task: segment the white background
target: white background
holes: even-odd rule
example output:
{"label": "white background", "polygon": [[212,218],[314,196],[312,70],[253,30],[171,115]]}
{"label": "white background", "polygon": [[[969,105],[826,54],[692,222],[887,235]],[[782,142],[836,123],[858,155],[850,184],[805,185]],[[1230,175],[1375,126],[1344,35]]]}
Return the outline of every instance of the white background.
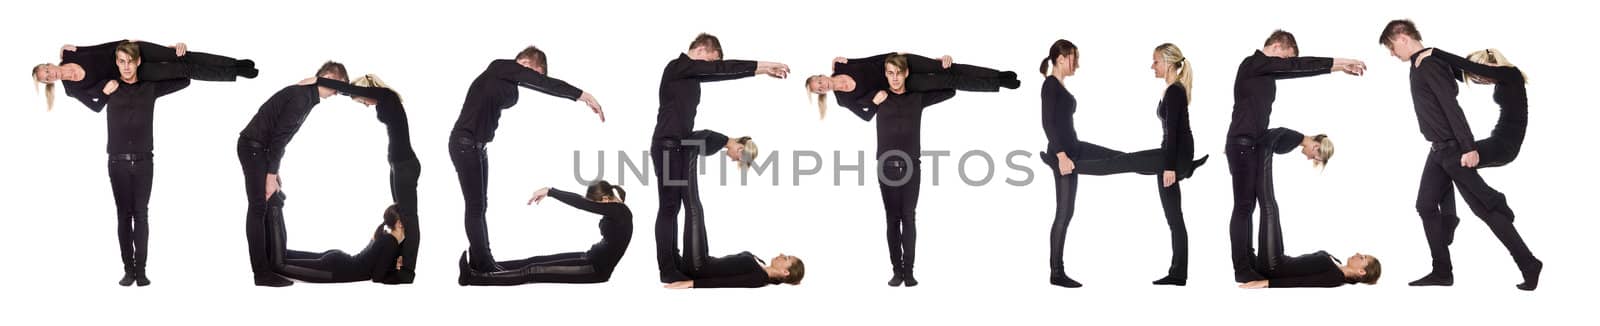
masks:
{"label": "white background", "polygon": [[[4,324],[61,324],[88,321],[165,324],[372,321],[387,323],[780,323],[880,321],[1133,324],[1235,320],[1305,323],[1429,321],[1584,323],[1579,310],[1592,306],[1593,228],[1590,129],[1597,115],[1579,87],[1592,82],[1594,44],[1573,37],[1592,30],[1582,9],[1537,2],[1276,2],[1216,4],[1188,0],[1092,4],[992,1],[871,4],[856,1],[722,2],[622,2],[588,1],[412,4],[278,1],[245,4],[12,1],[0,13],[9,48],[0,57],[12,74],[0,92],[0,289]],[[702,177],[714,255],[749,250],[767,258],[782,251],[805,258],[809,271],[804,285],[745,290],[668,291],[657,285],[653,251],[654,187],[627,180],[636,228],[632,247],[609,284],[463,288],[455,285],[457,255],[464,249],[459,188],[444,145],[469,82],[488,64],[534,43],[549,53],[551,74],[596,95],[609,114],[603,125],[581,105],[528,91],[504,116],[491,152],[489,221],[495,253],[502,259],[585,249],[598,238],[593,216],[555,203],[530,208],[521,203],[539,186],[581,191],[573,176],[572,150],[632,151],[642,167],[655,114],[659,70],[703,30],[720,36],[728,57],[786,62],[795,70],[789,81],[761,77],[706,85],[696,127],[756,136],[763,150],[784,152],[781,187],[763,177],[749,186],[715,186],[715,177]],[[1024,176],[1005,167],[987,187],[963,186],[946,157],[939,186],[922,189],[917,289],[888,288],[880,198],[876,184],[832,186],[831,167],[793,186],[790,150],[873,151],[874,127],[835,107],[823,122],[801,92],[803,76],[826,72],[830,58],[906,51],[1019,72],[1024,87],[995,94],[964,93],[930,110],[924,121],[924,149],[1038,152],[1046,142],[1039,127],[1037,63],[1055,38],[1071,39],[1082,48],[1082,69],[1065,83],[1078,98],[1077,127],[1082,139],[1126,151],[1156,147],[1161,133],[1154,112],[1163,85],[1148,68],[1151,48],[1166,41],[1180,45],[1197,70],[1191,116],[1199,154],[1212,154],[1211,163],[1183,185],[1191,251],[1189,287],[1157,287],[1147,283],[1165,274],[1169,238],[1151,176],[1084,177],[1066,251],[1068,273],[1087,286],[1071,290],[1048,286],[1047,241],[1054,205],[1047,172],[1035,157],[1018,161],[1035,172],[1032,185],[1014,188],[1000,181]],[[353,74],[378,73],[404,96],[423,172],[420,187],[424,240],[416,285],[386,286],[368,283],[261,288],[251,286],[242,222],[245,203],[234,146],[237,133],[273,91],[304,78],[329,58],[346,63]],[[1488,47],[1501,49],[1530,75],[1531,121],[1523,154],[1510,166],[1482,171],[1492,186],[1508,194],[1522,235],[1547,266],[1538,292],[1516,291],[1520,276],[1505,250],[1461,202],[1462,222],[1454,249],[1456,287],[1405,287],[1430,269],[1427,250],[1413,203],[1426,148],[1411,108],[1405,67],[1375,42],[1383,24],[1395,18],[1414,18],[1427,44],[1461,54]],[[1329,76],[1281,82],[1273,125],[1332,135],[1340,150],[1325,173],[1292,156],[1280,157],[1276,176],[1290,252],[1371,253],[1387,267],[1379,286],[1243,291],[1231,283],[1226,232],[1232,197],[1222,149],[1236,65],[1278,27],[1296,33],[1304,54],[1366,59],[1367,77]],[[61,94],[52,113],[20,74],[24,67],[51,60],[61,43],[92,45],[119,38],[135,38],[258,61],[260,77],[235,83],[200,82],[158,103],[154,194],[150,203],[150,288],[121,288],[110,189],[104,166],[104,119]],[[291,248],[359,250],[389,199],[383,128],[369,109],[338,96],[317,106],[283,160]],[[1466,87],[1459,96],[1478,137],[1486,137],[1498,113],[1487,87]],[[586,151],[584,175],[593,176],[593,153]],[[605,178],[616,180],[614,160]]]}

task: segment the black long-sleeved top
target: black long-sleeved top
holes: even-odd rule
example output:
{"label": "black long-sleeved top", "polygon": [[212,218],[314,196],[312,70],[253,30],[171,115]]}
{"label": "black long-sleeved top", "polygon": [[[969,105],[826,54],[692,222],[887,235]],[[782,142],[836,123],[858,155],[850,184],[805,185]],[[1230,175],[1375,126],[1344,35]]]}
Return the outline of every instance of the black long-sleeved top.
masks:
{"label": "black long-sleeved top", "polygon": [[369,276],[372,281],[388,284],[399,284],[401,279],[411,280],[415,275],[406,276],[415,272],[396,269],[396,261],[399,256],[400,244],[381,224],[374,232],[373,238],[365,248],[352,257],[359,263],[356,267],[365,268],[364,272]]}
{"label": "black long-sleeved top", "polygon": [[690,134],[693,129],[701,94],[701,83],[738,79],[754,76],[758,65],[757,61],[739,60],[727,60],[705,61],[691,59],[685,53],[669,62],[663,70],[658,93],[659,106],[656,125],[652,136],[653,140],[668,139],[673,140],[682,139]]}
{"label": "black long-sleeved top", "polygon": [[[1438,58],[1458,70],[1492,79],[1495,81],[1493,100],[1505,111],[1492,132],[1498,134],[1508,132],[1507,137],[1523,138],[1526,131],[1528,103],[1525,78],[1519,68],[1509,67],[1491,66],[1477,63],[1447,52],[1435,49],[1430,57]],[[1458,78],[1463,78],[1457,73]]]}
{"label": "black long-sleeved top", "polygon": [[718,153],[726,146],[730,138],[718,132],[710,130],[697,130],[684,137],[680,143],[684,146],[691,146],[692,151],[704,156],[710,156]]}
{"label": "black long-sleeved top", "polygon": [[186,79],[152,82],[141,82],[129,84],[117,79],[118,87],[103,104],[110,108],[106,110],[107,128],[107,146],[106,150],[108,154],[125,154],[148,153],[153,151],[153,118],[155,102],[158,98],[186,88],[191,83]]}
{"label": "black long-sleeved top", "polygon": [[1194,143],[1188,115],[1188,97],[1182,83],[1172,83],[1166,90],[1163,98],[1158,106],[1157,116],[1162,121],[1163,131],[1163,139],[1161,146],[1164,156],[1163,170],[1177,171],[1181,168],[1188,169],[1194,152]]}
{"label": "black long-sleeved top", "polygon": [[241,137],[264,144],[269,152],[266,173],[277,174],[286,146],[298,131],[312,108],[319,103],[321,99],[316,85],[291,85],[283,88],[263,103],[257,113],[240,133]]}
{"label": "black long-sleeved top", "polygon": [[[1449,142],[1453,142],[1462,154],[1476,150],[1475,139],[1467,122],[1464,113],[1457,100],[1458,86],[1455,81],[1456,71],[1443,61],[1430,57],[1421,59],[1420,65],[1415,63],[1410,70],[1410,84],[1414,107],[1421,131],[1425,139],[1435,144]],[[1418,56],[1427,49],[1411,55],[1412,62],[1416,62]],[[1434,48],[1435,53],[1444,52]]]}
{"label": "black long-sleeved top", "polygon": [[898,150],[903,151],[913,159],[921,158],[920,132],[923,111],[928,107],[952,98],[955,94],[955,90],[940,90],[927,92],[910,92],[903,94],[890,94],[886,100],[880,104],[877,114],[876,128],[877,132],[877,157],[883,158],[884,154],[892,150]]}
{"label": "black long-sleeved top", "polygon": [[[62,80],[65,94],[78,100],[93,111],[98,112],[105,107],[108,96],[101,91],[108,81],[120,80],[120,72],[115,63],[115,50],[116,46],[127,41],[120,40],[92,46],[77,47],[75,51],[61,51],[61,64],[77,64],[84,70],[84,77],[78,81]],[[176,50],[155,44],[141,41],[136,43],[140,46],[141,53],[148,53],[152,56],[158,51],[172,52]],[[176,56],[175,52],[169,56]]]}
{"label": "black long-sleeved top", "polygon": [[1276,154],[1286,154],[1298,147],[1305,137],[1302,133],[1286,128],[1280,127],[1269,130],[1258,145],[1261,147],[1269,150]]}
{"label": "black long-sleeved top", "polygon": [[553,96],[570,100],[576,100],[582,95],[583,91],[559,79],[552,78],[519,64],[513,60],[500,59],[492,61],[487,67],[471,84],[464,101],[461,113],[452,130],[452,136],[467,136],[479,142],[487,143],[493,140],[502,111],[513,106],[519,101],[519,86]]}
{"label": "black long-sleeved top", "polygon": [[[834,63],[833,70],[833,76],[844,75],[850,76],[856,83],[855,88],[848,92],[834,90],[836,101],[841,107],[845,107],[865,121],[870,121],[879,109],[879,105],[873,103],[872,99],[878,91],[887,91],[889,86],[885,70],[885,62],[888,56],[896,54],[892,52],[866,58],[848,59],[846,63]],[[942,63],[938,60],[912,54],[905,54],[910,73],[923,73],[936,72],[942,69]]]}
{"label": "black long-sleeved top", "polygon": [[1062,84],[1060,80],[1052,76],[1048,76],[1041,87],[1041,109],[1043,128],[1048,141],[1046,153],[1051,155],[1064,152],[1070,157],[1075,157],[1077,153],[1078,139],[1075,129],[1073,116],[1076,108],[1076,99]]}
{"label": "black long-sleeved top", "polygon": [[1227,135],[1231,137],[1247,137],[1253,140],[1258,139],[1267,131],[1273,104],[1276,97],[1276,80],[1313,76],[1330,73],[1333,63],[1333,58],[1315,57],[1280,58],[1266,55],[1258,50],[1241,62],[1235,79],[1234,92],[1235,101],[1231,123]]}
{"label": "black long-sleeved top", "polygon": [[594,214],[601,215],[599,226],[602,237],[601,241],[591,246],[587,254],[592,257],[605,257],[611,260],[612,265],[623,256],[630,242],[633,229],[631,212],[626,205],[619,203],[603,203],[591,201],[573,193],[551,188],[548,195],[568,205]]}
{"label": "black long-sleeved top", "polygon": [[756,256],[747,251],[736,254],[711,259],[702,266],[690,276],[694,279],[694,288],[758,288],[771,284],[765,270]]}
{"label": "black long-sleeved top", "polygon": [[1338,264],[1334,262],[1332,256],[1323,250],[1318,252],[1294,257],[1285,257],[1273,270],[1265,271],[1264,275],[1269,279],[1268,286],[1272,288],[1317,287],[1336,287],[1348,284]]}
{"label": "black long-sleeved top", "polygon": [[390,162],[408,161],[416,161],[417,157],[411,145],[407,115],[398,95],[391,89],[379,87],[360,87],[336,80],[319,77],[315,85],[329,88],[355,96],[368,98],[377,101],[375,108],[378,120],[385,124],[389,141],[388,152]]}

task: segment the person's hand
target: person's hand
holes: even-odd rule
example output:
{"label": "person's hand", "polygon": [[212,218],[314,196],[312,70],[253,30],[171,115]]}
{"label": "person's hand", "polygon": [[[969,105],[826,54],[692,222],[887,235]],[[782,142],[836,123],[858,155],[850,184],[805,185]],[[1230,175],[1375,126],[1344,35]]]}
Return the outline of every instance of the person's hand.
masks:
{"label": "person's hand", "polygon": [[1075,168],[1075,162],[1073,161],[1062,152],[1056,154],[1059,162],[1058,165],[1058,174],[1064,176],[1072,173]]}
{"label": "person's hand", "polygon": [[1162,177],[1163,187],[1170,187],[1175,184],[1177,180],[1175,171],[1171,170],[1167,170],[1163,172]]}
{"label": "person's hand", "polygon": [[1255,280],[1237,286],[1242,289],[1260,289],[1269,287],[1270,280]]}
{"label": "person's hand", "polygon": [[118,89],[119,85],[118,81],[112,80],[114,81],[108,81],[104,87],[102,92],[106,95],[110,95]]}
{"label": "person's hand", "polygon": [[545,187],[539,189],[535,191],[533,195],[527,203],[529,205],[540,203],[543,199],[547,197],[550,187]]}
{"label": "person's hand", "polygon": [[839,64],[847,64],[849,60],[850,59],[841,56],[833,59],[833,62]]}
{"label": "person's hand", "polygon": [[309,77],[307,78],[302,80],[296,83],[296,85],[301,86],[313,85],[314,84],[318,81],[318,77]]}
{"label": "person's hand", "polygon": [[942,68],[946,69],[950,68],[953,64],[953,59],[952,57],[948,55],[944,55],[939,59],[941,63]]}
{"label": "person's hand", "polygon": [[880,105],[888,98],[888,92],[880,90],[874,96],[872,100],[875,105]]}
{"label": "person's hand", "polygon": [[587,92],[583,92],[578,99],[578,100],[583,102],[590,107],[593,112],[599,116],[601,122],[605,122],[605,115],[603,111],[602,107],[594,97],[593,95]]}
{"label": "person's hand", "polygon": [[396,259],[395,266],[395,270],[402,270],[403,268],[403,257],[397,257]]}
{"label": "person's hand", "polygon": [[270,201],[271,196],[279,191],[280,191],[280,185],[278,175],[270,173],[266,175],[266,198]]}
{"label": "person's hand", "polygon": [[694,287],[694,280],[687,280],[685,281],[679,281],[671,283],[665,285],[664,288],[671,289],[689,289]]}
{"label": "person's hand", "polygon": [[1345,73],[1356,76],[1363,76],[1366,66],[1364,62],[1357,60],[1352,60],[1355,61],[1346,66]]}
{"label": "person's hand", "polygon": [[187,45],[181,42],[173,45],[172,47],[175,50],[176,56],[182,57],[186,55],[187,51]]}
{"label": "person's hand", "polygon": [[778,63],[771,63],[760,72],[762,73],[775,78],[784,79],[789,72],[789,68],[786,64]]}
{"label": "person's hand", "polygon": [[1479,163],[1479,156],[1478,151],[1475,150],[1462,154],[1460,163],[1462,167],[1471,168],[1475,168]]}

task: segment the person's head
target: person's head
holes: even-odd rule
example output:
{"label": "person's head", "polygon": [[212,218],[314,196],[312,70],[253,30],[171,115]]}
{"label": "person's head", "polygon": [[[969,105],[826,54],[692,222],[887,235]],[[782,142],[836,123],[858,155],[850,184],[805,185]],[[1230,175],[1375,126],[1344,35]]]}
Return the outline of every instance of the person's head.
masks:
{"label": "person's head", "polygon": [[1422,39],[1414,23],[1410,20],[1402,19],[1389,22],[1381,33],[1379,42],[1389,50],[1391,55],[1404,62],[1410,62],[1411,55],[1423,49],[1421,42]]}
{"label": "person's head", "polygon": [[746,169],[753,163],[759,154],[759,148],[753,141],[752,137],[745,136],[734,139],[732,143],[727,145],[726,154],[731,160],[735,161],[740,169]]}
{"label": "person's head", "polygon": [[782,284],[799,285],[805,275],[805,267],[803,261],[794,256],[781,254],[771,259],[771,264],[767,267],[771,270],[769,273],[769,281],[773,284]]}
{"label": "person's head", "polygon": [[1346,281],[1350,283],[1361,283],[1371,285],[1375,285],[1381,276],[1382,269],[1381,264],[1378,259],[1370,255],[1357,253],[1346,259],[1346,268],[1353,270],[1353,275],[1347,274]]}
{"label": "person's head", "polygon": [[1315,168],[1325,168],[1334,153],[1334,146],[1330,138],[1325,134],[1319,134],[1312,137],[1307,141],[1302,144],[1302,152],[1308,160],[1312,161]]}
{"label": "person's head", "polygon": [[1290,58],[1298,56],[1299,50],[1296,40],[1293,34],[1280,29],[1273,32],[1266,40],[1261,51],[1266,55],[1281,58]]}
{"label": "person's head", "polygon": [[686,54],[693,60],[710,61],[722,60],[723,56],[723,51],[719,39],[715,36],[705,33],[701,33],[692,41]]}
{"label": "person's head", "polygon": [[544,52],[535,46],[530,45],[517,54],[515,61],[522,66],[536,71],[542,74],[548,75],[547,56]]}
{"label": "person's head", "polygon": [[826,102],[828,92],[834,91],[833,81],[830,77],[823,75],[814,75],[807,78],[804,85],[807,91],[808,96],[815,95],[815,102],[818,107],[820,119],[825,118],[828,105]]}
{"label": "person's head", "polygon": [[[1515,67],[1504,55],[1500,50],[1490,48],[1470,53],[1467,57],[1468,60],[1477,63],[1490,66],[1505,67]],[[1478,84],[1494,84],[1499,82],[1486,76],[1482,76],[1463,72],[1463,79],[1471,81]],[[1523,80],[1526,84],[1526,75],[1524,73]]]}
{"label": "person's head", "polygon": [[1073,76],[1078,66],[1079,52],[1075,44],[1067,40],[1062,39],[1058,39],[1050,46],[1048,54],[1042,61],[1040,65],[1040,73],[1047,76],[1051,76],[1052,69],[1061,76]]}
{"label": "person's head", "polygon": [[[367,74],[356,78],[356,79],[351,82],[351,85],[359,87],[369,87],[391,89],[389,85],[374,74]],[[371,106],[377,104],[377,100],[375,99],[351,95],[350,97],[357,102],[367,106]],[[400,100],[400,96],[396,93],[396,100]]]}
{"label": "person's head", "polygon": [[47,103],[47,111],[53,110],[53,106],[55,82],[60,80],[60,67],[53,64],[45,63],[34,66],[30,72],[35,82],[35,89],[38,93],[40,83],[44,85],[44,92]]}
{"label": "person's head", "polygon": [[115,61],[118,68],[119,77],[122,81],[132,83],[138,81],[137,74],[138,68],[142,61],[139,45],[131,42],[124,42],[117,45],[115,49]]}
{"label": "person's head", "polygon": [[884,70],[889,84],[889,90],[895,93],[903,93],[905,90],[905,80],[909,73],[908,64],[906,56],[902,54],[893,54],[886,57]]}
{"label": "person's head", "polygon": [[1176,45],[1169,43],[1163,43],[1153,50],[1151,69],[1155,71],[1155,77],[1164,79],[1169,85],[1173,83],[1181,83],[1185,91],[1187,97],[1192,98],[1192,83],[1193,77],[1191,64]]}
{"label": "person's head", "polygon": [[[345,82],[349,81],[347,70],[343,64],[333,61],[327,61],[316,71],[316,76]],[[323,98],[327,98],[337,93],[335,90],[325,87],[318,86],[319,97]]]}
{"label": "person's head", "polygon": [[400,215],[397,205],[391,205],[386,208],[383,213],[383,224],[392,228],[400,228]]}
{"label": "person's head", "polygon": [[614,185],[604,180],[600,180],[590,185],[586,191],[585,198],[593,202],[610,203],[622,203],[625,201],[626,193],[620,186]]}

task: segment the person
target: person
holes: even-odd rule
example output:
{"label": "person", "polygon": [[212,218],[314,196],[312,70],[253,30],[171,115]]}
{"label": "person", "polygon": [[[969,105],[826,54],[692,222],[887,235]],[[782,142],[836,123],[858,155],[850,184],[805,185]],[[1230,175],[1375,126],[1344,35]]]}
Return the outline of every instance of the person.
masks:
{"label": "person", "polygon": [[281,207],[285,196],[279,192],[270,203],[269,223],[273,224],[274,240],[274,272],[284,276],[309,283],[344,283],[366,281],[388,284],[404,284],[414,278],[414,273],[402,267],[404,262],[400,249],[408,239],[405,234],[407,226],[403,221],[397,205],[391,205],[384,210],[382,223],[373,231],[371,241],[354,256],[337,249],[321,252],[311,252],[287,249],[285,245],[287,241]]}
{"label": "person", "polygon": [[142,81],[137,73],[142,63],[141,48],[133,43],[122,43],[115,48],[115,62],[119,75],[118,79],[106,82],[100,92],[106,99],[102,104],[106,106],[108,170],[117,212],[117,235],[124,272],[118,284],[122,286],[136,285],[143,287],[151,284],[147,274],[148,246],[149,240],[148,205],[151,194],[153,177],[153,127],[154,105],[157,99],[186,88],[191,82],[187,79],[171,79],[159,81]]}
{"label": "person", "polygon": [[1255,192],[1263,171],[1262,163],[1270,154],[1257,145],[1266,133],[1276,97],[1278,80],[1308,77],[1340,72],[1358,76],[1364,74],[1365,64],[1361,60],[1308,56],[1301,56],[1295,36],[1287,31],[1275,30],[1267,39],[1262,47],[1241,61],[1235,78],[1232,120],[1227,133],[1228,139],[1224,149],[1232,178],[1234,203],[1229,225],[1229,232],[1235,281],[1240,283],[1261,279],[1261,275],[1256,274],[1250,263],[1251,257],[1250,228],[1251,216],[1259,201],[1259,194]]}
{"label": "person", "polygon": [[656,256],[661,283],[671,283],[689,279],[682,272],[676,240],[679,211],[687,208],[686,215],[701,214],[698,193],[695,154],[712,155],[718,151],[709,149],[720,146],[729,148],[728,155],[744,167],[754,160],[756,149],[749,137],[741,137],[728,144],[726,136],[719,134],[716,140],[708,140],[709,133],[696,135],[694,123],[700,101],[702,83],[740,79],[762,74],[781,79],[787,76],[790,68],[782,63],[744,60],[725,60],[719,38],[702,32],[690,43],[688,50],[669,62],[663,70],[658,93],[659,106],[656,123],[651,138],[650,152],[653,172],[657,183],[659,208],[655,223]]}
{"label": "person", "polygon": [[826,99],[829,92],[834,93],[837,103],[868,122],[879,108],[873,100],[877,93],[888,89],[887,81],[884,77],[884,62],[889,56],[903,55],[910,66],[907,79],[908,87],[912,92],[921,92],[948,89],[981,92],[998,92],[1001,88],[1016,89],[1021,85],[1015,72],[957,63],[948,55],[935,59],[907,53],[887,53],[871,57],[852,59],[838,57],[834,59],[832,75],[814,75],[807,78],[805,82],[808,94],[815,95],[820,117],[825,118],[828,105]]}
{"label": "person", "polygon": [[876,113],[878,176],[880,192],[884,206],[887,225],[886,237],[889,251],[888,255],[893,273],[887,284],[892,287],[904,286],[913,287],[920,284],[914,275],[917,236],[915,220],[920,187],[921,127],[923,114],[926,108],[952,98],[956,90],[946,89],[923,92],[911,92],[907,86],[911,68],[907,56],[895,54],[884,59],[884,68],[888,89],[877,93],[872,102],[878,109]]}
{"label": "person", "polygon": [[[248,205],[246,217],[246,235],[255,285],[275,287],[289,286],[294,284],[273,272],[270,258],[273,254],[270,245],[274,240],[268,230],[272,227],[268,218],[268,200],[280,191],[281,181],[278,172],[286,148],[312,109],[323,99],[335,95],[336,91],[330,88],[316,85],[291,85],[279,90],[264,103],[241,132],[237,144],[237,152],[243,173]],[[344,64],[328,61],[317,70],[315,76],[341,81],[349,80]]]}
{"label": "person", "polygon": [[529,46],[524,49],[512,60],[494,60],[470,85],[460,114],[450,134],[449,143],[450,157],[458,177],[463,197],[465,229],[469,243],[469,262],[475,270],[492,271],[495,266],[490,247],[486,220],[488,171],[487,144],[493,141],[502,111],[515,105],[519,98],[518,86],[560,98],[584,102],[604,123],[604,114],[601,106],[594,96],[562,80],[549,77],[548,55],[537,47]]}
{"label": "person", "polygon": [[107,82],[119,79],[118,67],[114,65],[116,48],[122,44],[134,44],[139,50],[143,62],[137,72],[141,80],[154,82],[176,79],[187,79],[232,82],[238,77],[253,78],[259,74],[253,61],[248,59],[238,60],[229,57],[200,52],[188,51],[186,43],[177,43],[169,47],[136,40],[119,40],[91,46],[64,45],[61,49],[59,55],[61,61],[57,64],[46,63],[35,65],[30,72],[37,86],[44,85],[47,109],[53,109],[56,82],[60,81],[67,96],[78,100],[90,110],[98,112],[104,108],[108,96],[101,89]]}
{"label": "person", "polygon": [[1432,59],[1432,54],[1445,52],[1423,46],[1421,37],[1414,23],[1408,20],[1395,20],[1388,23],[1380,34],[1379,43],[1389,49],[1391,55],[1410,66],[1410,89],[1421,132],[1432,145],[1423,171],[1416,204],[1433,261],[1431,273],[1408,284],[1414,286],[1453,286],[1453,269],[1448,248],[1452,237],[1444,215],[1446,195],[1453,184],[1458,189],[1475,215],[1484,221],[1492,232],[1508,250],[1523,276],[1523,283],[1516,285],[1518,289],[1529,291],[1536,290],[1543,265],[1532,253],[1513,224],[1514,213],[1508,205],[1504,194],[1489,186],[1474,168],[1480,164],[1480,153],[1464,114],[1456,99],[1458,88],[1454,79],[1460,74],[1443,60]]}
{"label": "person", "polygon": [[771,259],[770,264],[747,251],[720,257],[714,257],[709,255],[704,216],[700,214],[686,214],[684,221],[684,256],[674,258],[680,260],[684,270],[680,271],[687,279],[668,283],[663,287],[671,289],[708,288],[756,288],[778,284],[799,285],[805,276],[805,265],[799,258],[781,253]]}
{"label": "person", "polygon": [[586,251],[537,256],[520,260],[496,262],[499,267],[496,271],[474,271],[467,263],[465,251],[458,262],[460,273],[458,285],[516,285],[530,283],[600,283],[608,281],[627,248],[631,239],[633,229],[631,212],[624,203],[626,193],[621,187],[602,180],[590,185],[583,196],[553,188],[537,189],[527,204],[536,204],[548,197],[584,211],[602,216],[599,223],[602,239]]}
{"label": "person", "polygon": [[[1486,49],[1473,52],[1464,58],[1442,51],[1431,52],[1431,57],[1441,60],[1462,72],[1458,79],[1464,83],[1494,84],[1493,99],[1501,108],[1500,115],[1489,137],[1475,141],[1481,159],[1475,169],[1504,166],[1515,160],[1519,153],[1526,134],[1528,114],[1526,87],[1526,78],[1519,68],[1511,65],[1500,50]],[[1446,188],[1439,207],[1444,229],[1445,245],[1451,245],[1455,231],[1460,221],[1456,211],[1454,190]]]}

